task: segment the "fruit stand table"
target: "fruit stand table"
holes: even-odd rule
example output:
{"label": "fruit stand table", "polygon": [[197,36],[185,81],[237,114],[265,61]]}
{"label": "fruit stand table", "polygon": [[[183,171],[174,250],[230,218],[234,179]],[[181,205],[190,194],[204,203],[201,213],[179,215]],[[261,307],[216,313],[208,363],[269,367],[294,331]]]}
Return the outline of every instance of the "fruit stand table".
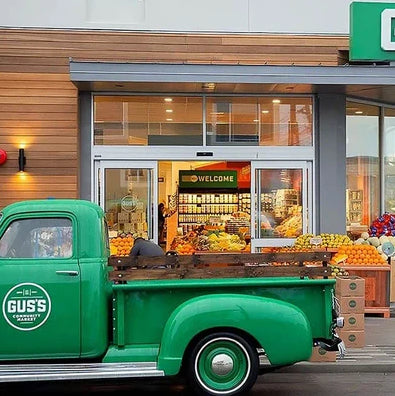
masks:
{"label": "fruit stand table", "polygon": [[390,265],[379,266],[375,265],[358,266],[342,266],[349,274],[361,277],[365,279],[365,313],[373,313],[382,314],[386,318],[390,318]]}

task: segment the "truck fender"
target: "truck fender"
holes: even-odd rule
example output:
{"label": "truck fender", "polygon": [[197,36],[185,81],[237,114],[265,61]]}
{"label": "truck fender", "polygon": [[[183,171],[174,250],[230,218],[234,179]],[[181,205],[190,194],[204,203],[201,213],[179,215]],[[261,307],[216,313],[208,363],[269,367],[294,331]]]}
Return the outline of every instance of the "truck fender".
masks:
{"label": "truck fender", "polygon": [[240,330],[247,333],[258,341],[259,347],[264,348],[271,365],[284,365],[310,359],[312,351],[312,334],[310,324],[306,316],[302,310],[294,305],[278,299],[240,294],[212,294],[192,298],[179,305],[172,313],[167,321],[163,332],[158,360],[158,368],[162,370],[168,375],[176,375],[180,369],[184,353],[188,345],[195,337],[204,331],[207,336],[207,330],[217,331],[226,328]]}

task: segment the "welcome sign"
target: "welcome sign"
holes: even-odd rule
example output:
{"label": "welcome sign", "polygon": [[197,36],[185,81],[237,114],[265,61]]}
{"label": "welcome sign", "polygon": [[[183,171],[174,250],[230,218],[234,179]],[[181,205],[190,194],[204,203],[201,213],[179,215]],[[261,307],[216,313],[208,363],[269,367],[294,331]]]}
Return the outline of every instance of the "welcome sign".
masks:
{"label": "welcome sign", "polygon": [[395,61],[395,3],[373,2],[353,2],[350,6],[350,53],[349,58],[353,61]]}
{"label": "welcome sign", "polygon": [[233,170],[228,171],[222,170],[202,170],[198,171],[179,171],[179,188],[199,188],[203,189],[210,188],[237,188],[237,171]]}

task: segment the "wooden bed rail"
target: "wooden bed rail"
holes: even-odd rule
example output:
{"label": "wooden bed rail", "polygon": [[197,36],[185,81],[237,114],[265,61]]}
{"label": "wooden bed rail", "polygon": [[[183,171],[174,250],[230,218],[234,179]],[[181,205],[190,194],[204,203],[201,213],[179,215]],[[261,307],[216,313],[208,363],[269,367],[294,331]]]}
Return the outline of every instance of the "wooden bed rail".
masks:
{"label": "wooden bed rail", "polygon": [[203,253],[188,255],[170,255],[154,257],[119,257],[113,256],[109,258],[109,264],[112,268],[110,279],[119,283],[127,280],[148,279],[185,279],[224,278],[292,276],[301,277],[327,277],[331,274],[331,270],[328,266],[332,253],[328,252],[278,252],[274,253]]}

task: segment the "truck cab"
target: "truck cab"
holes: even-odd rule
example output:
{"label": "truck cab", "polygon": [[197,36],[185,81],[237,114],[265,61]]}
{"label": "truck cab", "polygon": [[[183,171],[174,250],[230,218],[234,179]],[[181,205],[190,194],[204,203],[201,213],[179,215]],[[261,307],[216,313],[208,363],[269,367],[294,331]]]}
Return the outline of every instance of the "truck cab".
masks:
{"label": "truck cab", "polygon": [[107,277],[108,270],[107,261],[109,251],[106,233],[107,228],[102,214],[96,205],[86,201],[76,202],[72,200],[47,200],[12,204],[1,213],[3,219],[0,224],[0,292],[3,318],[0,322],[0,333],[6,342],[0,344],[0,360],[95,358],[101,356],[107,350],[109,339],[109,302],[111,290]]}

